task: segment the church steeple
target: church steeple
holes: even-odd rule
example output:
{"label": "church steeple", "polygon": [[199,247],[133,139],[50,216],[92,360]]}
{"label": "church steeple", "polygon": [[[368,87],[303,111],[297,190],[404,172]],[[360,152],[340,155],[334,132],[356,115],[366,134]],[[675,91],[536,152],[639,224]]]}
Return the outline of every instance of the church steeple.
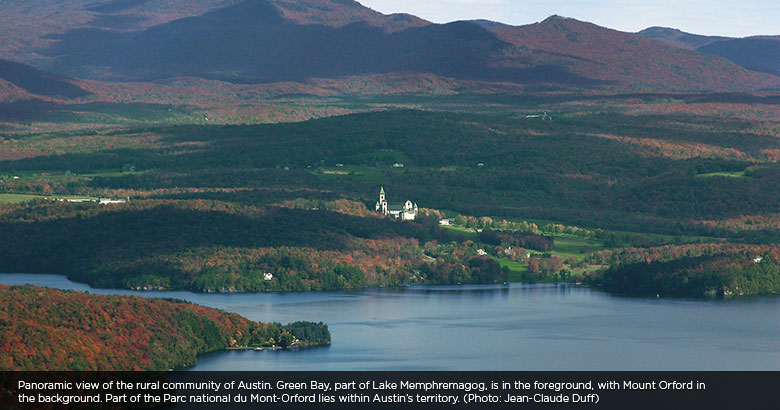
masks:
{"label": "church steeple", "polygon": [[376,209],[377,211],[387,215],[387,204],[385,192],[383,186],[380,189],[379,197],[379,201],[377,202]]}
{"label": "church steeple", "polygon": [[385,187],[381,187],[379,190],[379,201],[376,202],[376,211],[384,214],[387,215],[387,202],[385,199]]}

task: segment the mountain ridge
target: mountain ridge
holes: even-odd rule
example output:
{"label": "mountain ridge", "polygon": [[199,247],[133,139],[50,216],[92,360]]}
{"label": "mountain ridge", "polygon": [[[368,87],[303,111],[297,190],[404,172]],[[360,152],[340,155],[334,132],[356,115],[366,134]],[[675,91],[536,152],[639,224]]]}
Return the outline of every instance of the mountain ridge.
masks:
{"label": "mountain ridge", "polygon": [[749,70],[773,75],[780,76],[780,36],[766,35],[761,35],[739,38],[716,36],[707,36],[688,33],[675,28],[651,27],[636,34],[657,40],[669,45],[696,51],[705,54],[721,57]]}
{"label": "mountain ridge", "polygon": [[655,39],[674,46],[691,50],[695,50],[700,47],[728,38],[720,36],[708,36],[689,33],[675,28],[653,26],[637,32],[636,34],[649,38]]}
{"label": "mountain ridge", "polygon": [[653,86],[668,90],[690,88],[699,89],[760,88],[766,86],[775,87],[779,79],[753,74],[724,59],[674,47],[641,36],[606,28],[572,18],[553,15],[538,23],[521,26],[500,27],[493,29],[501,39],[515,45],[522,50],[530,50],[574,59],[581,64],[570,64],[573,73],[597,80],[610,80],[625,84],[634,83],[632,88],[641,90]]}
{"label": "mountain ridge", "polygon": [[[252,84],[386,74],[402,72],[428,74],[464,81],[506,82],[536,89],[555,90],[603,89],[688,91],[719,90],[724,91],[780,88],[780,78],[743,68],[725,59],[675,47],[634,34],[621,32],[569,18],[552,16],[539,23],[522,26],[511,26],[480,20],[436,24],[405,14],[384,15],[351,0],[195,0],[179,11],[163,0],[67,0],[51,5],[41,0],[32,0],[26,9],[20,6],[25,1],[0,2],[0,13],[5,7],[6,17],[0,17],[0,57],[22,62],[62,75],[100,81],[158,81],[182,76]],[[29,35],[24,42],[15,37],[31,27],[32,19],[43,19]],[[40,4],[44,10],[59,18],[47,17],[33,6]]]}

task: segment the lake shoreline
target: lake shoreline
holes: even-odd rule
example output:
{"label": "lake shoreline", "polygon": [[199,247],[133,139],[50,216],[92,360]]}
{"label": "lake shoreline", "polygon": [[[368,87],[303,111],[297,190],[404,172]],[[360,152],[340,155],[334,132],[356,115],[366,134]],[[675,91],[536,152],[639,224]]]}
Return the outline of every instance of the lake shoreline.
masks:
{"label": "lake shoreline", "polygon": [[484,284],[419,284],[381,285],[367,285],[363,287],[335,290],[287,291],[275,291],[251,292],[238,290],[232,291],[202,291],[190,289],[146,288],[130,288],[96,287],[89,283],[76,280],[64,274],[50,273],[0,273],[0,275],[52,275],[62,277],[70,281],[87,286],[91,289],[103,291],[111,290],[148,293],[152,295],[156,292],[189,292],[201,295],[257,295],[274,294],[279,295],[308,293],[317,294],[340,293],[359,293],[369,290],[377,290],[386,289],[391,290],[436,288],[441,289],[462,286],[477,286],[500,287],[515,285],[527,286],[536,285],[547,285],[556,287],[565,286],[597,290],[613,297],[648,299],[690,300],[709,301],[745,300],[763,297],[780,296],[779,292],[748,294],[735,294],[727,293],[723,294],[687,295],[682,296],[639,293],[626,293],[611,291],[601,284],[597,283],[571,282],[566,281],[548,282],[511,282]]}
{"label": "lake shoreline", "polygon": [[[419,286],[365,289],[361,291],[253,294],[201,294],[190,292],[143,292],[93,289],[86,285],[68,280],[60,275],[24,274],[0,274],[0,283],[37,285],[102,294],[136,295],[146,298],[177,299],[238,314],[254,321],[288,323],[303,319],[327,323],[335,343],[325,348],[299,349],[292,355],[281,349],[255,349],[226,350],[198,357],[194,371],[286,370],[293,371],[324,370],[331,371],[384,370],[584,370],[778,370],[780,326],[776,321],[780,300],[777,296],[737,298],[724,301],[614,296],[597,289],[563,284],[538,284]],[[492,348],[484,349],[485,340],[489,340]]]}

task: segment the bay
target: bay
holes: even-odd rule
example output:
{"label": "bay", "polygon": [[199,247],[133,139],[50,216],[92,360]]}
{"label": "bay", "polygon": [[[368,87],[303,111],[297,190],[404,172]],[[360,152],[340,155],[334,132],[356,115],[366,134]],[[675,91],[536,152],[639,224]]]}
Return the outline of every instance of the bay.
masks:
{"label": "bay", "polygon": [[194,303],[235,312],[254,320],[286,323],[299,320],[320,321],[329,324],[333,341],[332,346],[298,351],[231,351],[200,358],[195,370],[780,370],[780,297],[715,300],[693,300],[630,298],[614,296],[597,290],[566,285],[540,284],[437,286],[418,286],[332,293],[202,294],[183,291],[145,292],[93,288],[58,275],[0,274],[1,284],[29,284],[94,293],[180,298]]}

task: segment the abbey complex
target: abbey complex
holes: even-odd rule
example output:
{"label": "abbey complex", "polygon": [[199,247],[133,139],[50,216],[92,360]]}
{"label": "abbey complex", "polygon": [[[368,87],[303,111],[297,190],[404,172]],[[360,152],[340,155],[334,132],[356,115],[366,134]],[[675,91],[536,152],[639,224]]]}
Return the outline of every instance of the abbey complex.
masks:
{"label": "abbey complex", "polygon": [[389,205],[386,199],[386,195],[383,187],[381,187],[379,194],[379,199],[375,206],[375,211],[397,219],[410,221],[416,218],[418,210],[417,204],[408,200],[402,205]]}

